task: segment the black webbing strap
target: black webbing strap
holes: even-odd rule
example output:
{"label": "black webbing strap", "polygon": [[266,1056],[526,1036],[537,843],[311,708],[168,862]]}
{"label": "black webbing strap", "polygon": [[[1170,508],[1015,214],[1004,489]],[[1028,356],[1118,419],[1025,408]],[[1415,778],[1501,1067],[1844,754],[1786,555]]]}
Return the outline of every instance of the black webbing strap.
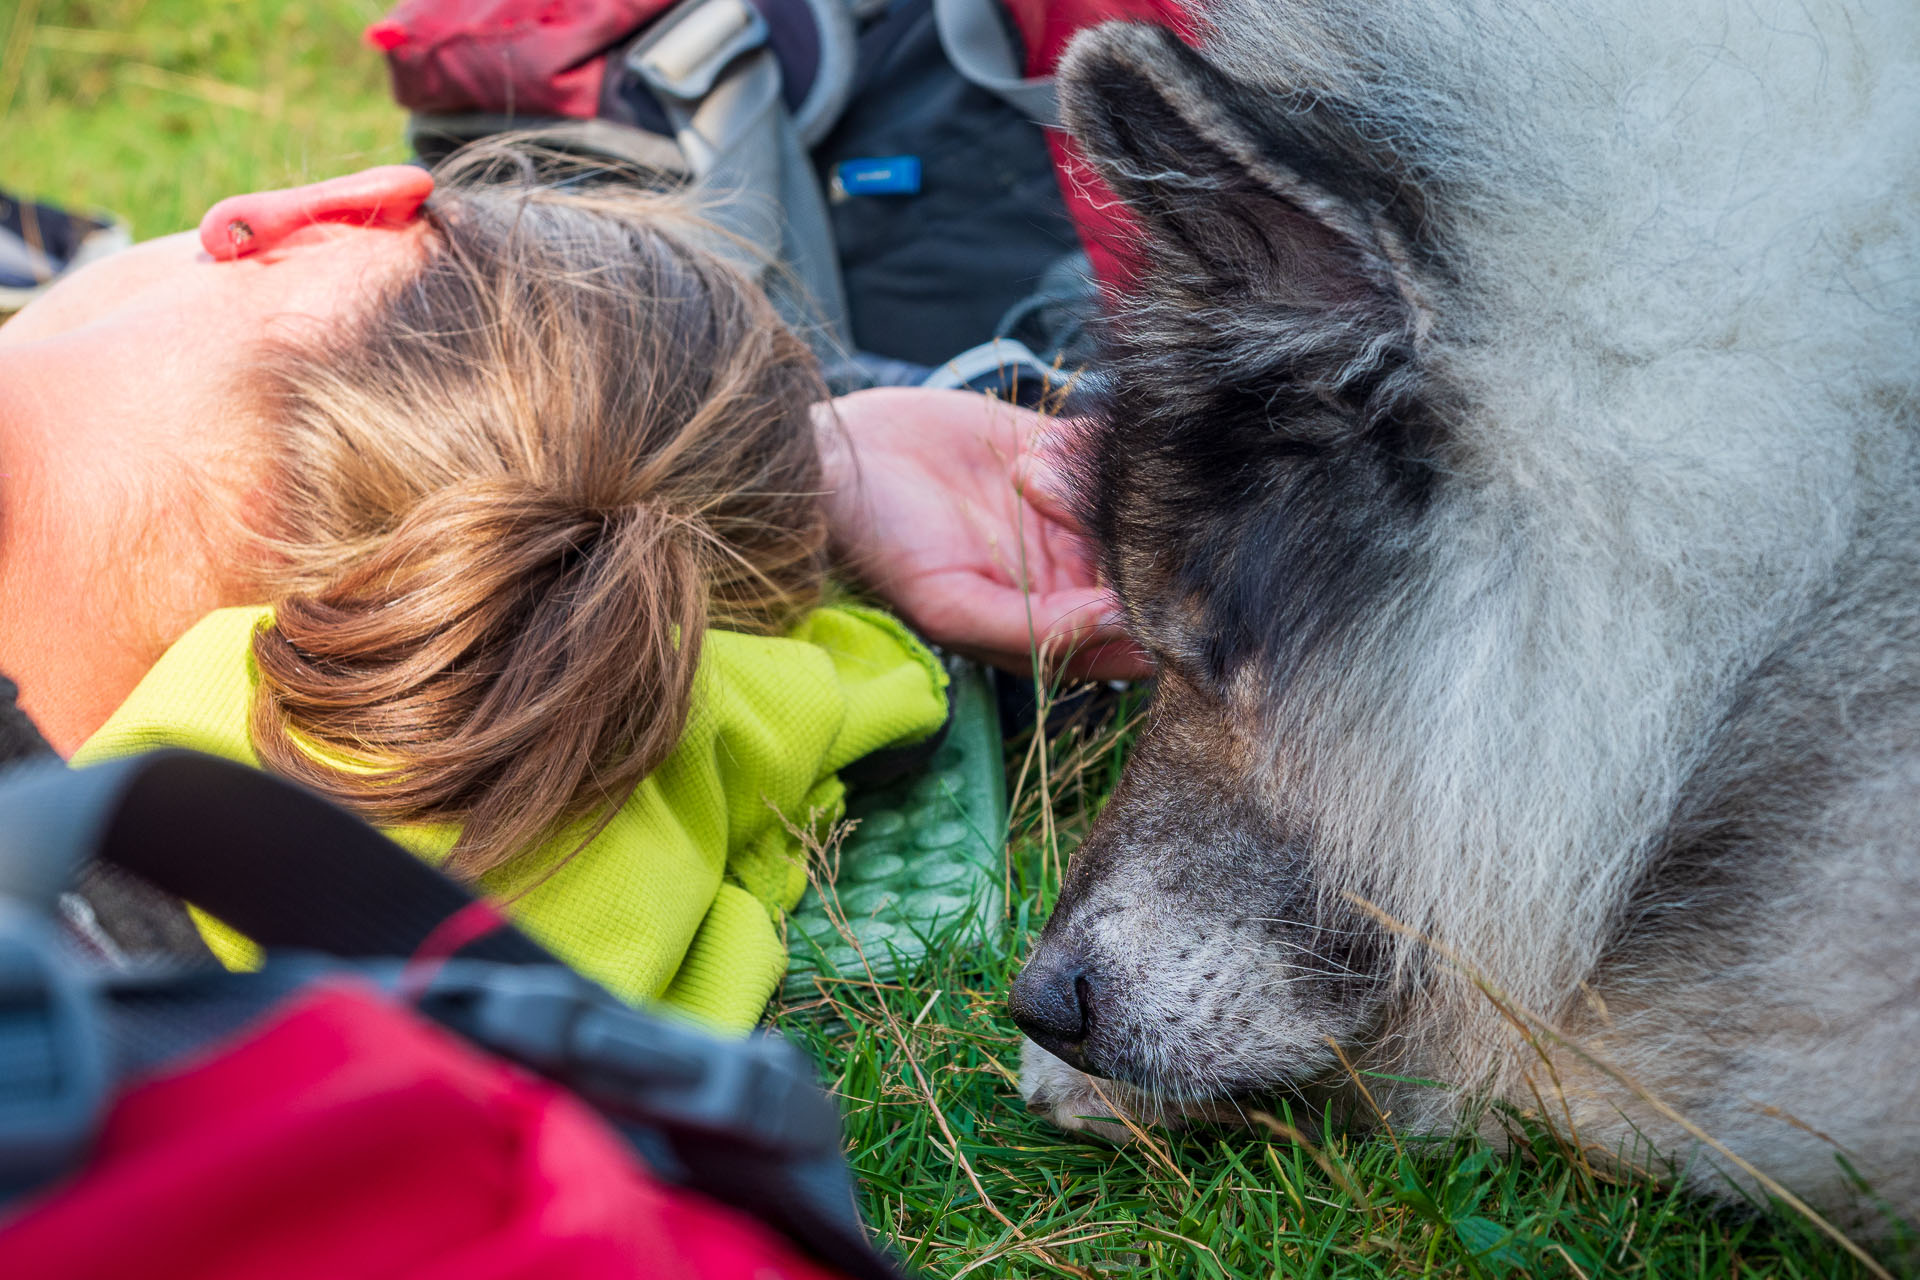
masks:
{"label": "black webbing strap", "polygon": [[[184,751],[162,751],[71,771],[57,764],[23,766],[8,773],[0,791],[0,894],[50,904],[89,856],[121,867],[225,921],[264,947],[312,950],[344,958],[411,956],[437,925],[473,900],[466,891],[351,814],[285,781],[232,762]],[[503,927],[461,948],[461,955],[505,964],[556,964],[554,957],[518,931]]]}

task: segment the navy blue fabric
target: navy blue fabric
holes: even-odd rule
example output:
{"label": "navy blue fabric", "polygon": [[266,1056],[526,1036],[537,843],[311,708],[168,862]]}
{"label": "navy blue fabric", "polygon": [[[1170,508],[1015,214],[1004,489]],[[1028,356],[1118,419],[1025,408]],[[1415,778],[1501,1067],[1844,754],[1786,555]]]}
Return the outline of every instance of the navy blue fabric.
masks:
{"label": "navy blue fabric", "polygon": [[[852,195],[837,201],[829,211],[841,263],[853,343],[860,352],[931,367],[993,336],[1000,317],[1036,289],[1049,266],[1079,250],[1042,130],[1001,99],[967,82],[950,65],[940,45],[930,0],[899,0],[860,31],[855,83],[848,109],[812,155],[824,188],[841,162],[909,155],[920,163],[920,185],[917,194]],[[769,37],[786,77],[785,96],[790,109],[801,101],[819,64],[819,34],[805,0],[752,0],[768,21]],[[661,106],[622,59],[631,43],[611,54],[601,104],[602,117],[662,135],[672,132]]]}
{"label": "navy blue fabric", "polygon": [[1034,290],[1051,264],[1080,247],[1068,217],[1043,131],[1005,102],[965,81],[949,64],[940,46],[930,0],[903,0],[862,31],[856,82],[847,111],[814,154],[824,184],[840,162],[880,156],[915,155],[922,164],[918,195],[852,196],[830,207],[856,348],[887,357],[933,367],[993,336],[1000,317]]}

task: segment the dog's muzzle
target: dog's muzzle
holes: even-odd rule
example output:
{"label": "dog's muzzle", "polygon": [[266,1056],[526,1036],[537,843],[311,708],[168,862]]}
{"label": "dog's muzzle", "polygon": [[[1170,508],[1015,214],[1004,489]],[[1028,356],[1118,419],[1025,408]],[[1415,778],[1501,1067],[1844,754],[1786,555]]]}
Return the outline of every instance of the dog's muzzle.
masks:
{"label": "dog's muzzle", "polygon": [[1096,989],[1082,957],[1076,948],[1041,944],[1015,980],[1009,994],[1009,1007],[1016,1024],[1032,1041],[1077,1069],[1084,1069],[1083,1050],[1089,1029]]}

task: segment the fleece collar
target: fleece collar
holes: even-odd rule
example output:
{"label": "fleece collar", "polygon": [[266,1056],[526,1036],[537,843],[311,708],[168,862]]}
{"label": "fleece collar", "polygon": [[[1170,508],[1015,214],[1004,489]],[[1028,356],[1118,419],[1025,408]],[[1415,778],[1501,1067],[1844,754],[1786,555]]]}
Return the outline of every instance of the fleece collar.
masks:
{"label": "fleece collar", "polygon": [[[816,610],[786,637],[761,637],[717,630],[706,633],[689,722],[676,749],[583,849],[579,832],[564,831],[482,879],[480,888],[505,901],[521,928],[582,972],[629,1001],[661,1000],[723,1027],[746,1028],[756,1020],[787,966],[779,924],[805,889],[805,853],[797,831],[836,821],[845,809],[838,769],[875,751],[925,739],[945,722],[947,674],[935,658],[896,620],[873,609],[839,606]],[[251,637],[273,617],[266,607],[215,611],[175,643],[104,726],[75,753],[71,764],[82,766],[161,747],[185,747],[261,767],[247,732],[257,677]],[[429,863],[444,861],[459,832],[448,826],[387,827],[387,833]],[[258,964],[257,948],[210,916],[195,914],[212,951],[231,968]]]}

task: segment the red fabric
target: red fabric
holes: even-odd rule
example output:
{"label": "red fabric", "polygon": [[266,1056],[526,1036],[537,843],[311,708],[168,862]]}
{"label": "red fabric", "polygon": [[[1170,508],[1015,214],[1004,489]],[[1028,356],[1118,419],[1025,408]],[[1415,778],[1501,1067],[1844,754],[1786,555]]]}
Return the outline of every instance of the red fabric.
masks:
{"label": "red fabric", "polygon": [[1020,32],[1027,56],[1026,75],[1051,75],[1070,40],[1079,30],[1106,21],[1136,21],[1167,26],[1190,37],[1192,21],[1175,0],[1001,0]]}
{"label": "red fabric", "polygon": [[135,1088],[112,1108],[92,1162],[76,1179],[31,1203],[0,1232],[0,1276],[58,1280],[398,1280],[724,1280],[829,1280],[824,1272],[759,1223],[699,1197],[655,1183],[594,1112],[557,1087],[484,1055],[372,993],[338,986],[303,996],[259,1032],[193,1067]]}
{"label": "red fabric", "polygon": [[[1066,205],[1098,277],[1111,287],[1125,291],[1137,271],[1132,255],[1139,238],[1134,220],[1081,156],[1066,133],[1054,131],[1049,138]],[[1130,20],[1167,26],[1191,42],[1194,36],[1194,21],[1176,0],[1002,0],[1021,34],[1027,57],[1026,75],[1052,75],[1069,41],[1080,29],[1110,20]]]}
{"label": "red fabric", "polygon": [[591,118],[597,112],[606,63],[600,55],[668,7],[674,0],[405,0],[365,32],[368,42],[387,54],[394,95],[400,105],[414,111],[441,113],[510,111],[522,115],[551,115]]}

